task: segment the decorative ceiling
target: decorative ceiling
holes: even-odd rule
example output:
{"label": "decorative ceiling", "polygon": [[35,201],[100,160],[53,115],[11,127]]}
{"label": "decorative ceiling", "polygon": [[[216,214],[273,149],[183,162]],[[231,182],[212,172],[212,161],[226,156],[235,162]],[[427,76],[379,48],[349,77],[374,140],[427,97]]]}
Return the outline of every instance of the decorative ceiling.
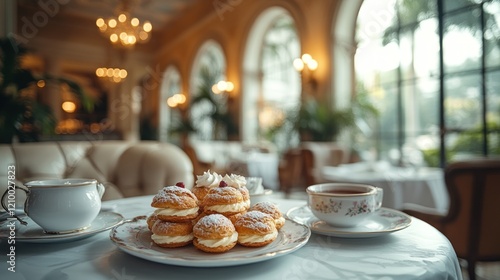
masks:
{"label": "decorative ceiling", "polygon": [[[104,0],[70,0],[64,1],[57,7],[57,13],[61,13],[61,15],[77,17],[94,21],[100,17],[106,18],[112,16],[121,3],[126,3],[130,9],[133,16],[137,17],[141,20],[149,20],[152,24],[154,30],[163,29],[172,20],[182,13],[188,7],[195,4],[198,0]],[[22,0],[18,0],[19,8],[42,9],[39,2],[52,3],[58,4],[58,1],[44,1]],[[48,9],[56,9],[48,5]]]}

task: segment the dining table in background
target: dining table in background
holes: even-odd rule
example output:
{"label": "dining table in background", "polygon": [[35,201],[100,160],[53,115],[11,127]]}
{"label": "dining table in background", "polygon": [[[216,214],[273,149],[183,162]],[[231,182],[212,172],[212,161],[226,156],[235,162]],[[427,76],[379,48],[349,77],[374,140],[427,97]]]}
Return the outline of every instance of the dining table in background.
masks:
{"label": "dining table in background", "polygon": [[329,182],[341,182],[369,184],[384,189],[383,206],[395,209],[404,209],[404,204],[408,203],[415,204],[435,209],[439,213],[447,213],[449,205],[449,196],[444,179],[443,170],[439,168],[419,167],[421,168],[407,167],[400,167],[392,166],[385,162],[358,162],[360,163],[345,164],[337,166],[324,166],[322,172],[323,180]]}
{"label": "dining table in background", "polygon": [[[241,265],[212,267],[180,266],[159,263],[131,255],[121,250],[110,238],[109,230],[82,239],[65,242],[31,243],[16,242],[16,273],[7,270],[6,254],[9,246],[3,237],[0,242],[0,279],[56,280],[61,279],[125,280],[140,279],[205,279],[281,279],[285,280],[306,279],[462,279],[461,271],[457,257],[449,241],[438,230],[420,220],[411,217],[411,223],[404,229],[370,238],[340,238],[335,236],[312,233],[305,245],[295,251],[263,261]],[[103,202],[103,211],[113,211],[122,215],[127,219],[150,214],[153,210],[150,206],[152,196],[141,196]],[[301,207],[306,207],[305,200],[289,200],[277,195],[270,199],[285,213]],[[211,258],[211,254],[206,254],[206,259]],[[264,247],[256,250],[266,250]]]}

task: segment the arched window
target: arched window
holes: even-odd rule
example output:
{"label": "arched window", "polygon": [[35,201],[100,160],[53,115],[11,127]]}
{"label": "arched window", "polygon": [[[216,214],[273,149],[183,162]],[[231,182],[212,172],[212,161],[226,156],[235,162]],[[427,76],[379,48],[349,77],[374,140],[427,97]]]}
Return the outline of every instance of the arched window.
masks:
{"label": "arched window", "polygon": [[372,144],[378,151],[381,158],[385,157],[399,164],[423,164],[433,166],[443,166],[451,159],[470,156],[500,154],[500,17],[500,1],[478,0],[429,0],[413,1],[391,0],[365,0],[359,10],[356,34],[358,45],[355,57],[356,76],[358,83],[358,91],[366,91],[373,99],[381,112]]}
{"label": "arched window", "polygon": [[244,61],[244,72],[243,111],[243,139],[251,141],[259,140],[268,137],[280,148],[289,144],[284,134],[276,134],[269,137],[269,132],[283,120],[287,111],[295,109],[299,106],[301,90],[300,75],[293,69],[293,60],[300,56],[300,44],[295,27],[294,21],[284,8],[274,7],[263,12],[257,19],[249,34]]}
{"label": "arched window", "polygon": [[176,94],[182,93],[181,78],[180,74],[176,67],[172,66],[168,66],[164,72],[160,91],[159,114],[159,141],[167,141],[168,137],[168,130],[172,123],[176,120],[181,118],[179,110],[173,110],[168,106],[167,101],[168,99]]}
{"label": "arched window", "polygon": [[193,123],[198,132],[196,137],[201,140],[227,140],[228,129],[225,124],[218,121],[220,116],[227,114],[227,96],[224,94],[215,94],[212,90],[212,86],[220,81],[225,81],[226,62],[224,54],[220,45],[213,40],[209,40],[200,47],[194,61],[191,73],[190,86],[191,97],[190,116]]}

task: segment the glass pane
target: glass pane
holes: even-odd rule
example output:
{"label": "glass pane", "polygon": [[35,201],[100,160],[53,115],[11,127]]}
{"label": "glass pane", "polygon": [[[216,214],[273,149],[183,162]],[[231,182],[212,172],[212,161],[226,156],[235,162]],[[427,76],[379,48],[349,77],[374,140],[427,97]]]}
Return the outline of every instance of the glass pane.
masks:
{"label": "glass pane", "polygon": [[487,74],[486,88],[487,98],[487,126],[489,131],[488,140],[488,153],[496,155],[500,154],[500,71],[496,71]]}
{"label": "glass pane", "polygon": [[398,0],[398,11],[400,20],[402,25],[405,25],[411,23],[415,23],[432,17],[436,17],[437,13],[437,4],[436,6],[437,1],[433,0],[417,0],[419,1],[411,0]]}
{"label": "glass pane", "polygon": [[379,108],[380,115],[379,116],[379,134],[377,146],[378,148],[379,154],[382,158],[386,158],[396,165],[399,161],[398,142],[398,127],[399,119],[398,117],[397,90],[396,86],[391,88],[386,88],[380,89],[376,92],[370,93],[374,98],[376,107]]}
{"label": "glass pane", "polygon": [[405,32],[400,36],[401,64],[402,76],[404,80],[411,80],[420,77],[439,77],[439,36],[437,32],[438,23],[436,18],[421,21],[415,30]]}
{"label": "glass pane", "polygon": [[479,8],[461,13],[444,18],[444,26],[443,49],[445,73],[450,73],[463,71],[473,69],[478,69],[481,67],[482,45],[481,41],[480,16]]}
{"label": "glass pane", "polygon": [[478,3],[482,1],[483,0],[445,0],[443,1],[444,11],[447,12],[454,11],[454,10],[466,7],[471,5],[472,4]]}
{"label": "glass pane", "polygon": [[[397,43],[392,42],[386,45],[383,45],[382,39],[365,44],[363,47],[357,49],[355,56],[355,66],[357,78],[362,81],[368,82],[373,86],[379,86],[383,84],[389,84],[397,82],[397,76],[399,64],[399,47]],[[370,84],[365,86],[369,88]]]}
{"label": "glass pane", "polygon": [[434,151],[439,148],[439,84],[438,80],[433,79],[431,80],[418,80],[415,84],[414,82],[408,83],[403,86],[403,108],[405,124],[405,142],[403,150],[403,155],[404,163],[419,166],[426,165],[437,166],[438,158],[433,161],[428,163],[424,162],[424,153],[429,150]]}
{"label": "glass pane", "polygon": [[471,132],[451,133],[446,135],[445,140],[446,149],[447,157],[447,161],[459,160],[474,157],[480,156],[483,154],[482,149],[483,145],[482,134],[476,131],[475,132]]}
{"label": "glass pane", "polygon": [[484,4],[485,18],[485,30],[484,34],[485,40],[485,45],[486,67],[500,66],[500,4],[500,0],[497,0],[490,3],[490,2]]}
{"label": "glass pane", "polygon": [[445,79],[445,99],[444,104],[446,124],[447,129],[457,129],[461,130],[476,129],[482,125],[481,112],[482,112],[481,91],[481,79],[480,75],[470,75],[466,76],[456,76]]}

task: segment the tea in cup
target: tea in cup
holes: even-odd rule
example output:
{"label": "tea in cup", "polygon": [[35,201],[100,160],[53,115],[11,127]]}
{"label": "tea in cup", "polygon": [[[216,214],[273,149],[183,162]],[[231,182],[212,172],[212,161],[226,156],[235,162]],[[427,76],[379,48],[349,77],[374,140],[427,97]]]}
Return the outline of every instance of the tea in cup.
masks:
{"label": "tea in cup", "polygon": [[[41,227],[47,233],[53,233],[58,234],[74,232],[82,230],[90,226],[91,222],[96,218],[101,208],[101,198],[104,192],[104,186],[93,179],[55,179],[51,180],[32,181],[25,184],[26,189],[22,187],[16,186],[16,188],[25,191],[27,197],[24,206],[24,211],[28,217]],[[2,205],[4,209],[8,211],[4,204],[5,192],[2,198]]]}
{"label": "tea in cup", "polygon": [[338,183],[325,183],[308,186],[307,191],[308,197],[308,205],[314,215],[319,219],[334,227],[353,227],[361,223],[367,219],[382,206],[383,190],[374,186],[362,184]]}

